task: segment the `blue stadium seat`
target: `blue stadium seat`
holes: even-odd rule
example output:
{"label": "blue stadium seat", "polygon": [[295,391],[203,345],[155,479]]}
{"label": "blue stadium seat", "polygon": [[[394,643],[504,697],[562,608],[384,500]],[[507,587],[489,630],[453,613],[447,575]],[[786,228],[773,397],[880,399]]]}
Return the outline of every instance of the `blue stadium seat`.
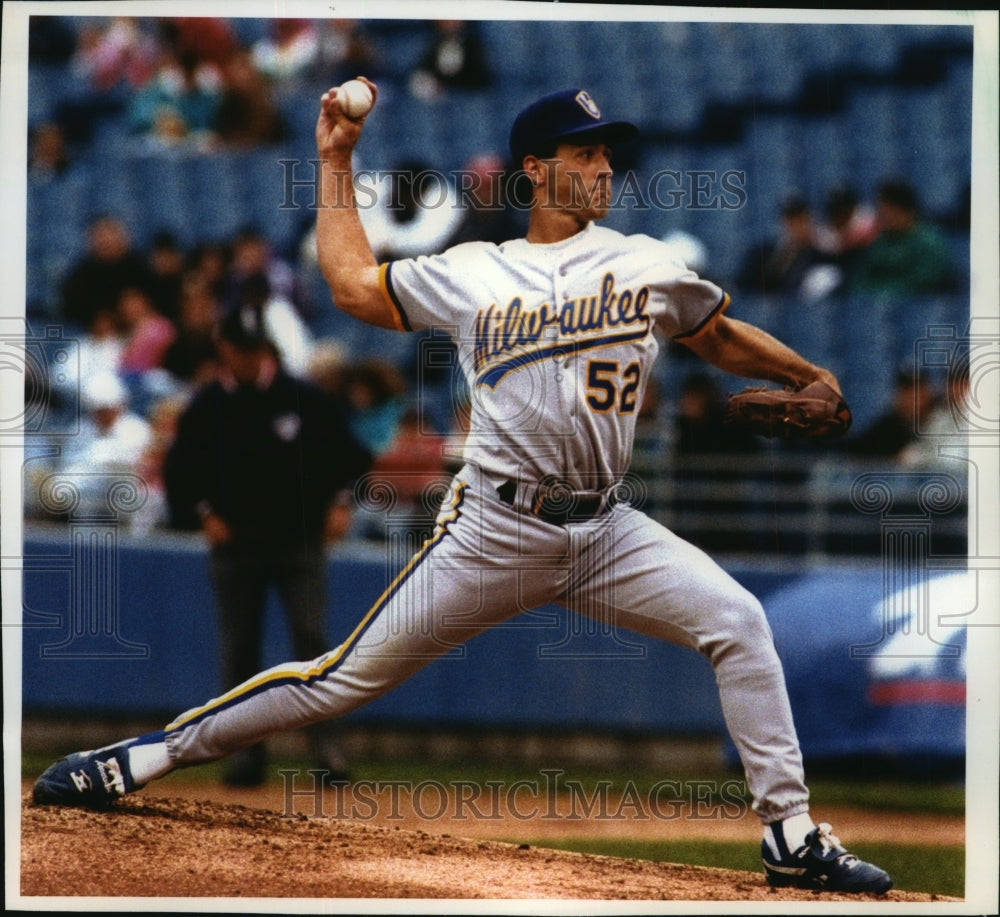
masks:
{"label": "blue stadium seat", "polygon": [[228,21],[237,40],[243,47],[251,47],[259,41],[269,36],[271,32],[271,20],[267,18],[231,16]]}
{"label": "blue stadium seat", "polygon": [[749,119],[742,146],[741,161],[748,172],[748,182],[759,202],[771,201],[776,208],[781,198],[791,189],[800,186],[803,172],[801,166],[804,150],[798,122],[785,114],[764,114]]}
{"label": "blue stadium seat", "polygon": [[42,65],[34,64],[27,68],[27,88],[28,122],[29,128],[55,119],[59,104],[67,97],[66,87],[74,83],[66,66],[49,64]]}
{"label": "blue stadium seat", "polygon": [[[601,21],[592,23],[588,29],[580,29],[574,24],[563,23],[560,31],[564,36],[564,55],[586,62],[601,61],[600,71],[592,73],[584,85],[597,95],[592,86],[600,85],[602,94],[610,93],[615,85],[629,85],[649,78],[651,73],[650,63],[638,53],[636,24],[619,21]],[[569,31],[570,26],[576,31]]]}
{"label": "blue stadium seat", "polygon": [[303,267],[299,272],[308,298],[313,307],[313,313],[310,320],[310,329],[317,339],[328,338],[335,339],[350,355],[361,354],[366,344],[364,324],[336,308],[333,304],[329,288],[318,269],[314,267]]}
{"label": "blue stadium seat", "polygon": [[851,181],[852,163],[851,137],[842,118],[835,116],[827,118],[804,119],[800,126],[800,146],[803,162],[808,164],[808,168],[801,168],[801,189],[816,210],[817,217],[822,217],[822,206],[827,192],[835,185]]}
{"label": "blue stadium seat", "polygon": [[838,68],[860,64],[859,55],[854,52],[856,37],[852,31],[854,27],[846,24],[797,23],[791,26],[791,38],[795,48],[794,53],[798,58],[808,61],[810,69],[815,72],[828,72]]}
{"label": "blue stadium seat", "polygon": [[[261,150],[230,155],[230,163],[236,174],[235,182],[239,195],[234,203],[244,222],[249,223],[266,234],[278,251],[285,252],[292,246],[309,216],[313,195],[312,189],[306,186],[290,201],[285,199],[287,167],[280,162],[284,157],[272,150]],[[311,173],[312,165],[304,161],[300,167],[308,180]],[[226,204],[220,199],[219,207]]]}
{"label": "blue stadium seat", "polygon": [[[141,185],[155,179],[145,170],[138,168],[132,158],[128,156],[116,155],[105,160],[102,172],[95,171],[90,204],[93,213],[108,213],[118,216],[129,228],[132,234],[138,234],[144,218],[141,205],[142,191]],[[105,180],[105,175],[114,175],[114,181]]]}
{"label": "blue stadium seat", "polygon": [[195,228],[191,216],[191,205],[194,197],[190,175],[193,162],[201,156],[191,154],[147,153],[123,157],[120,164],[135,198],[141,222],[137,227],[136,243],[142,246],[148,245],[154,233],[160,230],[170,230],[185,246],[195,242]]}
{"label": "blue stadium seat", "polygon": [[797,297],[789,297],[781,302],[780,322],[774,332],[779,338],[798,350],[808,359],[820,365],[831,368],[844,361],[837,345],[838,300],[829,298],[810,304]]}
{"label": "blue stadium seat", "polygon": [[963,131],[971,122],[972,82],[972,55],[953,60],[946,79],[944,92],[948,100],[948,106],[954,117],[961,119]]}
{"label": "blue stadium seat", "polygon": [[677,92],[665,92],[660,88],[661,99],[659,104],[646,109],[646,117],[650,119],[654,127],[677,133],[685,133],[694,131],[701,121],[704,111],[704,99],[693,84],[694,80],[684,76],[669,84],[677,88]]}
{"label": "blue stadium seat", "polygon": [[380,74],[391,78],[405,80],[418,65],[432,39],[432,23],[428,20],[368,20],[365,24],[370,36],[378,50]]}
{"label": "blue stadium seat", "polygon": [[498,90],[469,91],[453,90],[444,97],[431,101],[416,100],[402,88],[390,99],[377,134],[358,152],[369,157],[362,164],[374,168],[393,168],[405,159],[416,159],[434,168],[448,171],[461,168],[470,156],[487,150],[506,156],[508,125],[515,109],[512,103],[513,93]]}
{"label": "blue stadium seat", "polygon": [[905,158],[901,132],[902,122],[899,101],[899,90],[894,87],[869,87],[852,95],[844,114],[846,131],[851,141],[851,164],[859,187],[874,188],[886,177],[905,174]]}
{"label": "blue stadium seat", "polygon": [[27,205],[25,267],[27,309],[32,312],[54,315],[58,307],[58,285],[66,269],[81,249],[88,208],[86,202],[87,180],[75,181],[70,177],[40,185],[29,183],[26,198]]}
{"label": "blue stadium seat", "polygon": [[843,361],[845,380],[849,378],[854,391],[871,391],[875,397],[891,389],[896,370],[899,366],[900,332],[893,327],[891,305],[878,297],[860,296],[847,296],[839,301],[834,328],[837,352]]}
{"label": "blue stadium seat", "polygon": [[140,143],[140,139],[129,129],[123,117],[104,120],[96,126],[89,141],[80,151],[80,158],[86,161],[99,170],[105,167],[108,162],[113,162],[133,149]]}
{"label": "blue stadium seat", "polygon": [[389,148],[382,154],[387,158],[377,168],[395,168],[402,159],[416,159],[436,167],[441,167],[443,158],[448,152],[454,126],[451,121],[449,104],[443,100],[427,102],[413,98],[404,92],[399,92],[393,99],[385,120],[395,126],[396,130],[388,134]]}
{"label": "blue stadium seat", "polygon": [[92,191],[96,183],[94,176],[86,164],[81,163],[68,173],[57,179],[40,185],[29,181],[26,196],[29,239],[36,232],[45,244],[62,246],[68,244],[59,237],[64,230],[72,235],[82,232],[93,212]]}
{"label": "blue stadium seat", "polygon": [[703,107],[703,88],[700,80],[697,54],[689,23],[632,22],[606,24],[597,41],[590,41],[587,60],[609,61],[587,77],[584,84],[592,88],[602,109],[637,122],[647,129],[682,132],[694,129],[700,120]]}
{"label": "blue stadium seat", "polygon": [[958,205],[964,190],[969,187],[971,158],[968,151],[960,157],[949,143],[937,141],[908,149],[906,158],[905,173],[918,190],[921,207],[927,216],[933,219],[949,216]]}
{"label": "blue stadium seat", "polygon": [[721,22],[696,23],[694,30],[698,77],[704,96],[716,101],[737,103],[751,99],[753,92],[752,59],[753,55],[749,34],[741,24]]}
{"label": "blue stadium seat", "polygon": [[519,20],[488,20],[480,23],[480,32],[489,64],[498,82],[502,84],[517,82],[532,82],[544,78],[547,74],[550,61],[548,55],[540,53],[539,33],[545,30],[546,24]]}
{"label": "blue stadium seat", "polygon": [[865,429],[886,410],[892,399],[893,391],[893,366],[886,364],[883,372],[879,372],[862,358],[853,356],[851,351],[845,351],[846,360],[840,372],[836,373],[853,416],[852,433],[859,433]]}
{"label": "blue stadium seat", "polygon": [[[899,129],[903,140],[909,147],[923,140],[935,138],[967,146],[968,138],[959,136],[956,131],[956,121],[962,114],[952,108],[955,100],[950,98],[944,86],[934,85],[927,87],[908,88],[899,92],[895,100],[899,110]],[[971,102],[971,96],[967,101],[966,108]]]}
{"label": "blue stadium seat", "polygon": [[460,167],[473,155],[485,152],[495,152],[506,157],[508,113],[497,111],[498,96],[484,92],[454,92],[446,102],[454,125],[447,146],[448,164],[441,164],[444,168]]}
{"label": "blue stadium seat", "polygon": [[229,238],[246,218],[241,207],[244,180],[235,168],[231,155],[216,154],[211,156],[202,156],[192,160],[190,166],[191,210],[190,217],[192,225],[197,228],[199,238],[203,240],[223,240]]}
{"label": "blue stadium seat", "polygon": [[796,98],[802,85],[810,58],[798,55],[794,42],[793,26],[782,24],[759,23],[748,26],[752,50],[751,69],[753,95],[754,101],[770,104],[791,104]]}
{"label": "blue stadium seat", "polygon": [[594,59],[588,57],[589,49],[604,48],[605,42],[595,38],[607,24],[560,20],[556,21],[538,21],[531,30],[536,42],[531,52],[534,57],[533,66],[542,68],[533,84],[537,95],[539,90],[543,92],[576,86],[588,88],[593,85],[595,77]]}
{"label": "blue stadium seat", "polygon": [[636,25],[632,38],[634,52],[643,69],[637,108],[642,114],[635,116],[652,128],[678,132],[690,131],[696,128],[701,118],[705,100],[703,87],[701,83],[693,24],[682,22],[647,22]]}
{"label": "blue stadium seat", "polygon": [[316,86],[297,83],[282,87],[279,81],[275,99],[276,105],[280,112],[287,131],[287,143],[297,145],[302,142],[314,145],[315,131],[318,113],[319,98],[323,91]]}
{"label": "blue stadium seat", "polygon": [[969,310],[967,302],[962,296],[939,296],[909,297],[905,300],[889,303],[889,323],[893,331],[896,364],[912,363],[918,361],[918,345],[939,335],[938,329],[944,327],[953,329],[956,338],[960,338],[966,333],[969,322]]}
{"label": "blue stadium seat", "polygon": [[903,125],[904,119],[900,104],[900,89],[890,85],[874,85],[859,89],[851,94],[845,113],[848,128],[857,143],[865,143],[869,144],[891,142],[898,138]]}
{"label": "blue stadium seat", "polygon": [[968,80],[969,73],[959,73],[960,77],[951,77],[943,83],[928,87],[909,89],[901,97],[901,107],[904,119],[903,128],[912,142],[917,142],[923,136],[938,134],[940,140],[948,140],[963,151],[969,149],[972,120],[972,109],[971,84]]}
{"label": "blue stadium seat", "polygon": [[901,51],[911,38],[906,25],[857,25],[850,26],[850,63],[854,66],[878,74],[890,74],[898,62]]}

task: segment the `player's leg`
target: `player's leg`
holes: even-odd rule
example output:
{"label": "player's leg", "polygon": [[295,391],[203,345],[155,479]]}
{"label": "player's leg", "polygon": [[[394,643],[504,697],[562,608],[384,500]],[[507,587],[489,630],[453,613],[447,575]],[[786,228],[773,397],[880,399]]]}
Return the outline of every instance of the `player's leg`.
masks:
{"label": "player's leg", "polygon": [[[725,723],[743,764],[754,809],[764,825],[763,859],[768,880],[773,885],[795,885],[853,892],[884,892],[893,884],[886,872],[847,853],[825,825],[812,824],[801,756],[781,665],[761,603],[702,551],[637,511],[620,508],[576,537],[584,551],[574,558],[574,574],[564,601],[573,611],[598,618],[605,627],[620,627],[696,649],[708,658],[714,669]],[[594,550],[594,544],[602,538],[612,550]]]}
{"label": "player's leg", "polygon": [[[708,658],[715,672],[724,718],[745,768],[755,810],[765,822],[807,811],[809,794],[804,782],[802,764],[782,670],[760,602],[706,554],[638,511],[620,509],[603,518],[601,525],[576,534],[591,543],[574,564],[574,578],[564,603],[575,612],[601,619],[604,626],[628,630],[696,649]],[[596,550],[592,543],[595,538],[607,541],[607,550]]]}

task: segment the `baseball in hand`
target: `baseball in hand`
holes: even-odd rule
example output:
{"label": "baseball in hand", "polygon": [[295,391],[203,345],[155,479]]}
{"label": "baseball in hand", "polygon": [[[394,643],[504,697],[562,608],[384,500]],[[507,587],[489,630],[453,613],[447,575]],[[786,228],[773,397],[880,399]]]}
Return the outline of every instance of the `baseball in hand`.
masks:
{"label": "baseball in hand", "polygon": [[337,99],[344,114],[350,119],[359,119],[365,116],[372,108],[374,101],[372,92],[366,84],[354,78],[342,84],[337,90]]}

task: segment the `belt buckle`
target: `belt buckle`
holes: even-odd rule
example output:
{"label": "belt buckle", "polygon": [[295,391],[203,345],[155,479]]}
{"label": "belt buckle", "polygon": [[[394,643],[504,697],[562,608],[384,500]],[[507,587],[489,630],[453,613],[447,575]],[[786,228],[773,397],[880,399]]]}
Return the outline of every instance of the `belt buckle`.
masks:
{"label": "belt buckle", "polygon": [[572,521],[587,521],[599,515],[605,504],[605,492],[575,491],[561,479],[543,480],[537,488],[531,504],[531,512],[544,521],[560,526]]}

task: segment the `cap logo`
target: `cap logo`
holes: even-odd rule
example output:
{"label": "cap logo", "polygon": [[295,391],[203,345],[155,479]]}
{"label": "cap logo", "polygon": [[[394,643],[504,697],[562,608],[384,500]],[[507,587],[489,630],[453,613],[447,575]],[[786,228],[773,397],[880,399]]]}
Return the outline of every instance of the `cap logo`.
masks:
{"label": "cap logo", "polygon": [[601,120],[601,114],[595,102],[586,90],[582,90],[575,95],[575,100],[588,115],[596,120]]}

